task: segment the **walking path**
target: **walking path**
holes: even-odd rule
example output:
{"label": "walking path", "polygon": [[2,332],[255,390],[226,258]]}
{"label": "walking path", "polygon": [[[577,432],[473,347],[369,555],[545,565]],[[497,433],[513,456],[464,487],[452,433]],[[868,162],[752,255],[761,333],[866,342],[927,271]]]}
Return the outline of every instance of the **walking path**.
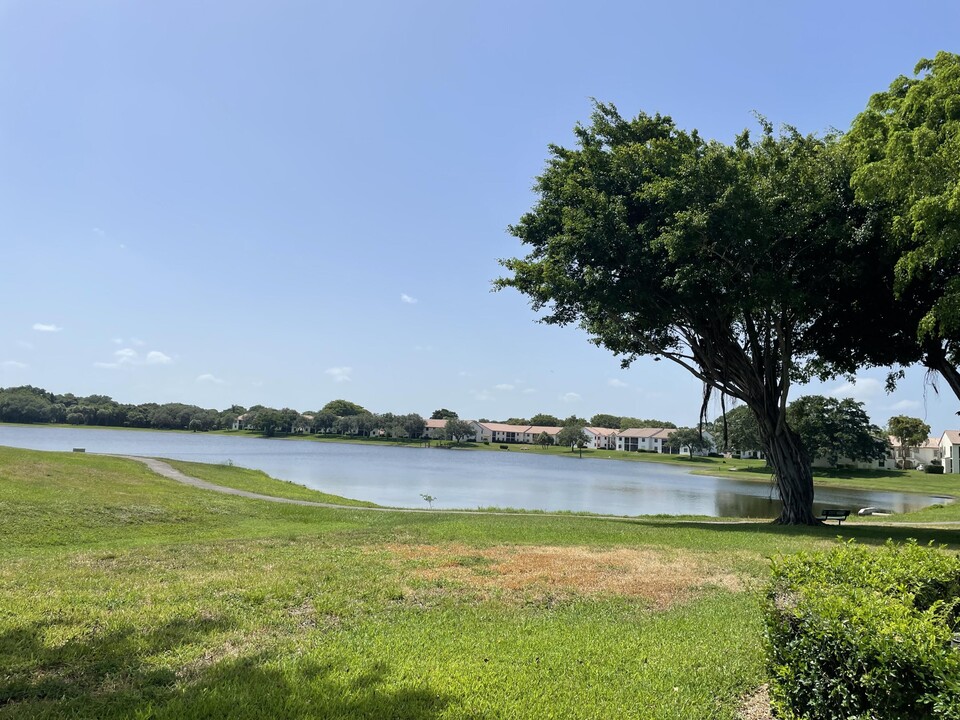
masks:
{"label": "walking path", "polygon": [[[471,510],[449,510],[435,511],[427,509],[355,506],[294,499],[266,495],[214,484],[185,474],[163,461],[152,457],[124,455],[113,456],[141,462],[154,472],[169,479],[198,488],[247,498],[278,503],[334,509],[385,512],[423,513],[438,512],[459,514],[520,515],[571,517],[570,513],[542,513],[506,512]],[[955,526],[960,525],[960,521],[947,521],[919,523],[908,523],[859,521],[858,525],[871,525],[905,527],[922,527]],[[753,519],[735,519],[733,520],[711,520],[707,521],[693,520],[676,522],[722,524],[755,524],[760,521]],[[638,519],[628,516],[603,515],[591,515],[583,517],[614,520],[631,520]]]}
{"label": "walking path", "polygon": [[391,508],[363,507],[286,498],[261,494],[214,484],[195,477],[189,476],[176,469],[164,461],[149,457],[125,455],[115,455],[113,456],[136,461],[143,463],[152,471],[166,478],[188,485],[199,488],[247,498],[287,504],[349,510],[391,510]]}

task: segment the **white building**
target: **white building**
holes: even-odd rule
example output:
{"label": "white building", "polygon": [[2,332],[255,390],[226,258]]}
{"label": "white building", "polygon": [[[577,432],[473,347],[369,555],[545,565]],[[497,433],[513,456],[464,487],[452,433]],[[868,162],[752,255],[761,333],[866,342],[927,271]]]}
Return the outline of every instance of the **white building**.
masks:
{"label": "white building", "polygon": [[[906,464],[908,468],[915,467],[919,464],[926,465],[930,464],[934,460],[940,460],[944,454],[941,445],[942,438],[931,437],[922,445],[918,447],[907,447]],[[895,462],[901,460],[901,446],[899,440],[891,434],[888,438],[892,449],[892,458]],[[897,467],[894,463],[891,467]]]}
{"label": "white building", "polygon": [[619,431],[614,429],[595,427],[585,427],[584,432],[588,439],[587,447],[595,449],[616,449],[616,438]]}
{"label": "white building", "polygon": [[956,430],[946,430],[940,438],[940,446],[942,454],[942,461],[944,465],[944,473],[955,474],[960,473],[960,431]]}

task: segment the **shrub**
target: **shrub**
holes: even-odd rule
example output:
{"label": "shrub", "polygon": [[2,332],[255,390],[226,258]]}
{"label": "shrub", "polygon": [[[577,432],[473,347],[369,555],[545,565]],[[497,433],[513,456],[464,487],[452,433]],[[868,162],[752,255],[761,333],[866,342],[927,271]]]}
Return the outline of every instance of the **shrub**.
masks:
{"label": "shrub", "polygon": [[784,718],[858,718],[865,720],[960,718],[960,652],[951,648],[960,591],[960,560],[956,555],[914,543],[898,546],[891,543],[876,551],[850,543],[827,553],[804,553],[774,561],[773,576],[765,597],[766,634],[773,701]]}
{"label": "shrub", "polygon": [[937,465],[929,464],[924,467],[924,472],[930,474],[944,474],[944,469],[942,465]]}

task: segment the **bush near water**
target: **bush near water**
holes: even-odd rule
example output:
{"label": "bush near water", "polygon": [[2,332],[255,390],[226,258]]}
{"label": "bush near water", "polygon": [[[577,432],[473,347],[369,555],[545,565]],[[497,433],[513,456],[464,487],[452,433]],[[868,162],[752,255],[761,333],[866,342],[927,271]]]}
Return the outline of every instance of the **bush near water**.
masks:
{"label": "bush near water", "polygon": [[889,542],[880,550],[849,543],[827,552],[806,552],[773,560],[772,578],[765,592],[764,609],[771,695],[780,718],[804,718],[880,720],[960,718],[960,650],[952,648],[953,633],[957,630],[960,601],[960,560],[955,553],[912,543],[900,545]]}

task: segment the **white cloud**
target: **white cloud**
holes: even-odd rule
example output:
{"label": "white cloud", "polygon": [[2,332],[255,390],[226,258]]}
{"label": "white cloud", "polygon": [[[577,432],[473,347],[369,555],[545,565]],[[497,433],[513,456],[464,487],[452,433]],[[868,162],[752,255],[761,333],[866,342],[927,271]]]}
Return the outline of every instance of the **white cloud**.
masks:
{"label": "white cloud", "polygon": [[345,366],[343,367],[332,367],[325,370],[324,372],[332,377],[335,382],[339,383],[351,381],[352,367]]}
{"label": "white cloud", "polygon": [[36,323],[32,326],[33,330],[41,332],[60,332],[63,328],[53,324]]}
{"label": "white cloud", "polygon": [[536,389],[532,388],[526,388],[522,390],[523,395],[524,394],[532,394],[536,392]]}
{"label": "white cloud", "polygon": [[891,405],[890,405],[888,409],[898,411],[919,411],[922,407],[922,402],[915,400],[901,400]]}
{"label": "white cloud", "polygon": [[495,385],[495,389],[503,391],[511,391],[515,389],[514,385],[506,383],[503,383]]}
{"label": "white cloud", "polygon": [[628,384],[616,378],[611,378],[613,379],[609,379],[607,384],[612,387],[623,388],[628,386]]}
{"label": "white cloud", "polygon": [[573,392],[568,392],[561,396],[561,400],[565,402],[576,402],[581,400],[581,396],[577,393]]}
{"label": "white cloud", "polygon": [[213,374],[208,373],[200,375],[196,378],[196,382],[210,383],[215,384],[225,384],[224,380],[213,375]]}
{"label": "white cloud", "polygon": [[482,401],[486,401],[491,399],[491,394],[486,390],[471,390],[470,393],[476,399]]}
{"label": "white cloud", "polygon": [[7,360],[2,363],[2,366],[6,368],[17,369],[23,369],[29,366],[25,363],[20,362],[12,360]]}
{"label": "white cloud", "polygon": [[827,392],[827,396],[838,398],[851,398],[860,402],[864,402],[881,394],[884,389],[884,383],[878,379],[872,378],[856,378],[854,382],[847,382]]}
{"label": "white cloud", "polygon": [[117,345],[122,345],[124,342],[122,338],[114,338],[113,337],[112,342]]}
{"label": "white cloud", "polygon": [[432,352],[435,348],[431,345],[417,345],[413,348],[418,352]]}
{"label": "white cloud", "polygon": [[146,345],[146,342],[136,337],[132,337],[130,341],[133,345],[140,347]]}
{"label": "white cloud", "polygon": [[99,236],[100,237],[104,237],[106,236],[106,232],[100,228],[99,227],[96,227],[92,228],[93,233]]}
{"label": "white cloud", "polygon": [[403,303],[410,304],[415,304],[419,301],[406,293],[401,293],[400,298]]}
{"label": "white cloud", "polygon": [[152,365],[159,364],[169,364],[173,362],[173,359],[160,351],[151,351],[147,354],[145,362]]}
{"label": "white cloud", "polygon": [[117,368],[122,366],[143,365],[161,365],[173,363],[173,358],[160,351],[151,351],[145,356],[141,356],[135,349],[128,347],[114,351],[115,360],[111,362],[95,362],[93,366],[103,368]]}

